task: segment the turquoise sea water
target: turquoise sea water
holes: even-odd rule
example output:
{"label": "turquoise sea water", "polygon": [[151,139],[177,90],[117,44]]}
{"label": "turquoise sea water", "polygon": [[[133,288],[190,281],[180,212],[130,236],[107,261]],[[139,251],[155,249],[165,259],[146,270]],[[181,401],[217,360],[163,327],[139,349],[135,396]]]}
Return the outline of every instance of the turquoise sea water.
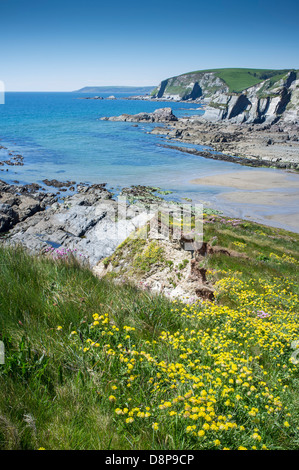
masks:
{"label": "turquoise sea water", "polygon": [[[89,183],[107,183],[108,188],[115,188],[138,184],[158,186],[164,190],[173,190],[172,198],[189,197],[195,202],[204,202],[212,207],[218,207],[229,215],[242,216],[242,210],[231,203],[219,200],[219,194],[227,189],[223,188],[190,184],[191,179],[234,171],[250,172],[256,170],[229,162],[215,161],[165,148],[158,144],[170,143],[163,138],[148,133],[156,124],[139,123],[137,128],[133,123],[101,121],[100,117],[118,115],[125,113],[134,114],[142,111],[151,112],[158,108],[170,106],[178,117],[203,113],[198,104],[175,102],[154,102],[121,99],[124,95],[116,94],[117,100],[95,100],[77,99],[87,95],[72,93],[11,93],[5,95],[5,104],[0,106],[0,144],[5,146],[10,150],[24,156],[24,166],[10,166],[0,167],[9,171],[0,171],[0,178],[9,182],[17,179],[20,183],[41,182],[45,178],[63,181],[70,180]],[[254,219],[254,209],[247,206],[246,210]],[[0,149],[0,160],[4,159],[5,151]],[[279,170],[263,169],[268,172]]]}

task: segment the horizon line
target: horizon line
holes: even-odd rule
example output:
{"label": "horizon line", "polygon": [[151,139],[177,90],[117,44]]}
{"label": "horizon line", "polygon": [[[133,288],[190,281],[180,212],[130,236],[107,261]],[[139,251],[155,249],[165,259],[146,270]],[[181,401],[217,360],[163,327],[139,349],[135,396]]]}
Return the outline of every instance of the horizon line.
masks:
{"label": "horizon line", "polygon": [[29,92],[27,93],[33,92],[38,93],[51,92],[56,93],[54,92],[58,92],[65,93],[63,92],[70,93],[75,93],[84,88],[156,88],[157,86],[158,85],[138,86],[125,86],[115,85],[117,86],[109,85],[100,85],[98,86],[85,86],[76,90],[5,90],[5,93],[24,93]]}

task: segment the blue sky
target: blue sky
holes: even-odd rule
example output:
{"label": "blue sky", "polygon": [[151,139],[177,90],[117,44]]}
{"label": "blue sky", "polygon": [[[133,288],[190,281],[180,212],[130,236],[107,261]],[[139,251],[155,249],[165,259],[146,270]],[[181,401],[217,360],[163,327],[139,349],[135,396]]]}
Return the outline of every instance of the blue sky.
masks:
{"label": "blue sky", "polygon": [[156,85],[164,78],[194,70],[225,67],[286,68],[299,68],[299,37],[298,33],[299,15],[299,0],[282,1],[206,0],[177,1],[173,0],[130,1],[72,0],[0,0],[0,49],[1,53],[0,78],[4,83],[7,91],[71,91],[85,86],[98,85]]}

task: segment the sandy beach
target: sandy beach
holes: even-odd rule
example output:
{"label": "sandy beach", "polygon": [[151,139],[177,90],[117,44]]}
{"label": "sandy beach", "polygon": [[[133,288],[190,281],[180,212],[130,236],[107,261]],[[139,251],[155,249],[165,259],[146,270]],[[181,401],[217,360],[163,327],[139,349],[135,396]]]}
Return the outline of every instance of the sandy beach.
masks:
{"label": "sandy beach", "polygon": [[189,181],[193,184],[208,185],[216,186],[231,187],[236,189],[255,190],[289,188],[295,188],[299,190],[299,175],[293,173],[277,172],[272,172],[256,170],[251,172],[245,172],[239,171],[217,175],[199,178]]}
{"label": "sandy beach", "polygon": [[[219,203],[219,207],[225,208],[226,203],[233,204],[240,217],[253,219],[251,207],[255,216],[260,222],[298,232],[299,230],[299,215],[298,211],[299,203],[299,175],[280,171],[268,171],[254,170],[250,172],[245,172],[239,171],[194,179],[190,183],[205,186],[223,187],[223,192],[219,193],[216,199]],[[234,191],[227,191],[228,187]]]}
{"label": "sandy beach", "polygon": [[275,191],[242,191],[234,191],[236,192],[221,193],[221,197],[226,200],[232,202],[246,204],[265,205],[278,206],[287,206],[299,203],[299,191],[285,193],[281,191],[273,192]]}

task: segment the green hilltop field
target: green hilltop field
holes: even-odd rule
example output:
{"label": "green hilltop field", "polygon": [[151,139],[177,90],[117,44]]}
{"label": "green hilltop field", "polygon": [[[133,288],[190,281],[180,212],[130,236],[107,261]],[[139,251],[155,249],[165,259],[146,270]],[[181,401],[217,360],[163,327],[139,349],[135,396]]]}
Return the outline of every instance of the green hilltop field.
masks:
{"label": "green hilltop field", "polygon": [[198,73],[213,72],[228,85],[230,92],[240,92],[265,80],[270,79],[273,83],[279,80],[285,76],[290,70],[286,69],[282,70],[264,69],[236,68],[215,69],[199,71]]}

